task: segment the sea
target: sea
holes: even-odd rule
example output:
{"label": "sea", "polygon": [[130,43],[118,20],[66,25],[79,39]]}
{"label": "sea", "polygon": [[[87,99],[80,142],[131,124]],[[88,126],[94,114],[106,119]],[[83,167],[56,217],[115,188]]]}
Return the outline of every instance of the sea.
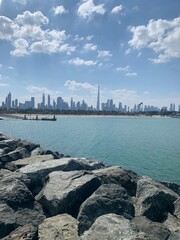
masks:
{"label": "sea", "polygon": [[82,157],[100,160],[107,165],[120,166],[134,171],[141,175],[146,175],[156,180],[172,182],[180,184],[180,119],[161,117],[132,117],[102,116],[98,117],[80,116],[65,116],[61,117],[57,117],[57,121],[37,121],[14,119],[7,119],[0,121],[0,132],[9,136],[22,139],[41,144],[42,148],[51,150],[75,157]]}

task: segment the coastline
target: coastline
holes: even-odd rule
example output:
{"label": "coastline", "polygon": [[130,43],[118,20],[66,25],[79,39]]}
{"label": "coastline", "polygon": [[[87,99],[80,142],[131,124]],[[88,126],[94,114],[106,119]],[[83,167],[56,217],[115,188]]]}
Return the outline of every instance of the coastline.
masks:
{"label": "coastline", "polygon": [[[141,176],[130,170],[126,170],[119,166],[107,166],[98,160],[65,156],[61,153],[41,148],[40,144],[12,138],[0,133],[0,239],[8,240],[10,239],[17,240],[22,239],[35,240],[56,239],[54,238],[62,239],[60,234],[68,234],[68,239],[79,240],[98,240],[100,235],[104,239],[117,239],[166,240],[171,239],[178,240],[180,236],[180,185],[174,183],[162,182],[156,181],[146,176]],[[24,236],[32,236],[30,239]]]}

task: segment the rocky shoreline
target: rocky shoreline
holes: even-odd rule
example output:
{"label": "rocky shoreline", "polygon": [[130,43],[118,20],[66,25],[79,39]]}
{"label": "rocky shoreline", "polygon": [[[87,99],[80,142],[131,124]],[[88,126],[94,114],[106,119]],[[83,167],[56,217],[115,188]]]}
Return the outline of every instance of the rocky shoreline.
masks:
{"label": "rocky shoreline", "polygon": [[110,240],[180,240],[180,186],[173,183],[159,182],[145,176],[141,176],[130,170],[126,170],[118,166],[107,167],[101,162],[96,160],[66,156],[60,153],[42,149],[39,144],[35,144],[30,142],[18,139],[13,139],[0,133],[0,239],[9,240],[18,240],[22,239],[31,240]]}

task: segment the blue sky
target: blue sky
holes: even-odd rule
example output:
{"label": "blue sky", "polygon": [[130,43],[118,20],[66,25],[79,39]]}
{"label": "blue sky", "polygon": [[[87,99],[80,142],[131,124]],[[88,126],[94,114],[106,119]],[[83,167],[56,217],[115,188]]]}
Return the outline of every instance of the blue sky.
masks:
{"label": "blue sky", "polygon": [[84,99],[87,103],[96,106],[97,86],[101,85],[101,102],[105,102],[107,98],[113,98],[115,103],[121,102],[130,106],[143,101],[146,105],[169,106],[171,102],[180,105],[180,0],[174,0],[123,0],[50,0],[0,0],[0,104],[11,90],[13,99],[17,98],[21,101],[29,100],[31,95],[37,98],[37,102],[41,100],[42,93],[49,94],[55,99],[61,95],[64,100],[69,102],[72,96],[75,101]]}

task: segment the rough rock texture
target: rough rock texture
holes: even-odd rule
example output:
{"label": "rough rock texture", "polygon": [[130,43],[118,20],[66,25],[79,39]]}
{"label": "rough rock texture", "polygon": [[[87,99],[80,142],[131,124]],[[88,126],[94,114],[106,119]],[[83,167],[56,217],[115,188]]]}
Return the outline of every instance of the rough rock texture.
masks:
{"label": "rough rock texture", "polygon": [[81,205],[78,217],[80,233],[84,232],[85,230],[89,229],[96,219],[97,218],[102,215],[110,213],[115,213],[119,215],[122,215],[127,218],[132,219],[134,216],[134,207],[132,203],[132,201],[128,195],[126,190],[120,186],[115,184],[105,184],[103,185],[102,185]]}
{"label": "rough rock texture", "polygon": [[0,224],[1,226],[0,237],[4,237],[10,233],[12,231],[19,226],[21,226],[27,224],[32,224],[36,226],[45,218],[42,208],[35,200],[32,194],[25,185],[24,183],[17,179],[6,178],[4,178],[0,180]]}
{"label": "rough rock texture", "polygon": [[98,217],[90,229],[84,233],[81,237],[82,240],[136,240],[153,240],[145,234],[143,233],[137,233],[132,229],[130,225],[130,221],[122,216],[121,216],[114,214],[109,214]]}
{"label": "rough rock texture", "polygon": [[49,179],[46,185],[42,190],[36,197],[36,198],[42,205],[45,211],[51,216],[56,215],[62,213],[68,213],[74,216],[76,216],[78,210],[83,201],[84,201],[101,185],[100,181],[97,177],[93,175],[87,174],[83,171],[72,171],[70,172],[53,172],[49,175]]}
{"label": "rough rock texture", "polygon": [[33,156],[26,158],[21,159],[11,162],[13,163],[19,168],[23,167],[30,164],[38,162],[43,162],[45,161],[54,159],[54,156],[51,154],[47,155],[41,155]]}
{"label": "rough rock texture", "polygon": [[174,203],[174,209],[175,207],[174,214],[175,215],[180,219],[180,196]]}
{"label": "rough rock texture", "polygon": [[49,218],[45,219],[39,226],[38,237],[39,240],[51,240],[55,239],[62,240],[80,240],[80,238],[78,235],[78,223],[76,219],[71,216],[67,214],[61,214],[63,215],[59,215]]}
{"label": "rough rock texture", "polygon": [[40,144],[38,144],[30,142],[23,140],[19,143],[19,146],[26,149],[30,152],[34,150],[35,148],[40,147]]}
{"label": "rough rock texture", "polygon": [[147,234],[154,240],[165,240],[169,238],[170,232],[168,228],[161,223],[155,222],[153,222],[145,217],[146,216],[138,216],[140,217],[136,217],[132,220],[131,221],[131,226],[138,231],[141,231]]}
{"label": "rough rock texture", "polygon": [[180,240],[180,233],[178,232],[174,232],[173,234],[172,232],[168,239],[169,240]]}
{"label": "rough rock texture", "polygon": [[177,218],[169,213],[168,216],[168,217],[164,223],[163,224],[172,232],[179,232],[180,234],[180,219]]}
{"label": "rough rock texture", "polygon": [[137,196],[136,211],[136,216],[140,216],[141,215],[145,216],[151,220],[157,222],[161,222],[167,218],[168,212],[173,213],[174,206],[174,202],[179,196],[174,192],[168,188],[158,182],[155,181],[148,177],[143,177],[138,181],[137,188],[137,193],[136,198]]}
{"label": "rough rock texture", "polygon": [[7,236],[1,240],[37,240],[37,227],[34,226],[30,224],[22,226],[21,226],[16,229]]}
{"label": "rough rock texture", "polygon": [[167,187],[171,189],[171,190],[175,192],[179,195],[180,195],[180,185],[174,183],[166,182],[160,182],[163,184]]}
{"label": "rough rock texture", "polygon": [[136,189],[138,177],[138,175],[132,171],[128,171],[121,168],[122,167],[115,166],[114,167],[110,167],[94,171],[93,172],[94,174],[100,178],[101,178],[102,183],[108,184],[111,183],[118,184],[125,188],[131,196],[134,196],[136,193]]}
{"label": "rough rock texture", "polygon": [[29,151],[25,148],[19,147],[18,148],[11,152],[0,157],[0,161],[4,164],[20,159],[27,157],[31,156],[30,155]]}

